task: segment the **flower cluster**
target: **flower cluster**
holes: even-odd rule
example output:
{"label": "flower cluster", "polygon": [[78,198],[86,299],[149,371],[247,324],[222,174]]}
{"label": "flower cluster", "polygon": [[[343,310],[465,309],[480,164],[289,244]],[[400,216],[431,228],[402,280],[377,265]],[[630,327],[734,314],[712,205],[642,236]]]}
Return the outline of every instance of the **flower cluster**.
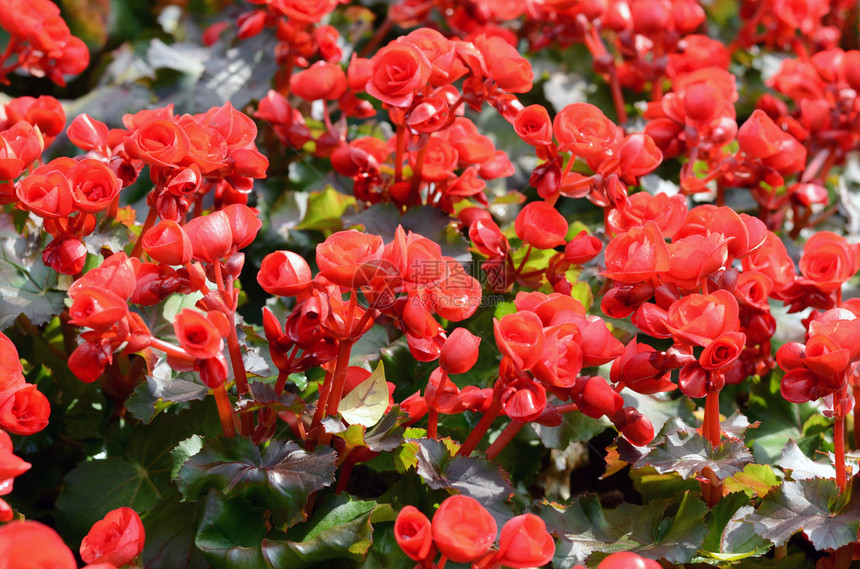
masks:
{"label": "flower cluster", "polygon": [[81,39],[72,35],[56,4],[47,0],[11,0],[0,5],[0,25],[10,36],[4,53],[0,57],[0,83],[8,83],[8,75],[15,70],[20,69],[38,77],[47,77],[59,85],[65,85],[64,75],[75,75],[85,70],[89,64],[89,51]]}
{"label": "flower cluster", "polygon": [[[398,515],[394,529],[396,542],[410,558],[417,562],[416,567],[427,568],[436,567],[431,560],[439,553],[446,559],[459,563],[469,563],[473,569],[497,569],[503,566],[515,569],[542,566],[551,560],[555,552],[554,540],[548,532],[542,519],[528,512],[506,521],[499,534],[495,519],[476,499],[463,495],[453,495],[444,500],[436,511],[431,522],[421,511],[412,506],[405,506]],[[498,537],[498,548],[493,547]]]}

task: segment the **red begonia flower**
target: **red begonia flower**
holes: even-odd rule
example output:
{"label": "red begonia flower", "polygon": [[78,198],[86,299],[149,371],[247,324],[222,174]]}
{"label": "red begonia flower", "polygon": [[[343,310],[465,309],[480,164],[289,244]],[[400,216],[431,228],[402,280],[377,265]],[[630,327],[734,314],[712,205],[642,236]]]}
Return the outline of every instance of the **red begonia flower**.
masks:
{"label": "red begonia flower", "polygon": [[432,519],[432,532],[434,541],[441,554],[457,563],[466,563],[477,560],[489,550],[496,538],[497,532],[496,522],[486,509],[475,499],[467,496],[454,495],[442,502]]}
{"label": "red begonia flower", "polygon": [[92,564],[97,563],[109,563],[119,567],[129,564],[143,551],[145,539],[144,527],[139,516],[133,509],[126,507],[121,507],[110,512],[102,519],[95,523],[83,540],[80,547],[80,553],[84,562]]}

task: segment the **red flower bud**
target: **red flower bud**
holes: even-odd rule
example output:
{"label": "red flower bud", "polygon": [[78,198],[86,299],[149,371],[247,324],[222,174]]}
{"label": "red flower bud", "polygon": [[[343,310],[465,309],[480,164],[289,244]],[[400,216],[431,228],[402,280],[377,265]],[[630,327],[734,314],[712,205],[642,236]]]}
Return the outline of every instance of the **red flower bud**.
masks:
{"label": "red flower bud", "polygon": [[233,244],[233,238],[229,216],[222,211],[217,211],[208,215],[194,218],[185,225],[184,229],[191,241],[193,248],[193,259],[210,263],[217,262],[229,253]]}
{"label": "red flower bud", "polygon": [[606,558],[598,565],[598,569],[660,569],[660,564],[652,560],[643,558],[636,554],[631,552],[618,552],[610,555]]}
{"label": "red flower bud", "polygon": [[142,245],[147,254],[155,261],[169,265],[185,265],[191,261],[193,250],[191,240],[182,227],[178,223],[168,220],[163,220],[146,232],[142,238]]}
{"label": "red flower bud", "polygon": [[517,235],[522,241],[539,249],[550,249],[565,243],[565,239],[568,229],[568,224],[564,217],[552,206],[544,202],[532,202],[524,207],[519,213],[515,221],[515,230]]}
{"label": "red flower bud", "polygon": [[507,567],[517,569],[543,566],[551,561],[555,552],[555,544],[542,519],[533,514],[526,513],[515,517],[506,522],[500,533],[499,548],[495,561]]}
{"label": "red flower bud", "polygon": [[427,517],[415,507],[407,505],[399,512],[394,525],[394,533],[397,543],[407,556],[414,561],[422,561],[429,558],[434,553],[431,523]]}
{"label": "red flower bud", "polygon": [[582,265],[592,260],[600,253],[602,246],[601,240],[592,235],[589,235],[587,231],[581,231],[565,246],[564,257],[564,261],[577,265]]}
{"label": "red flower bud", "polygon": [[290,89],[292,93],[308,101],[313,101],[322,99],[333,100],[338,99],[346,91],[347,83],[347,77],[340,65],[319,61],[308,68],[291,76],[290,81]]}
{"label": "red flower bud", "polygon": [[479,353],[480,337],[474,335],[465,328],[457,328],[451,333],[440,351],[440,366],[447,372],[453,374],[464,373],[470,369],[476,363]]}
{"label": "red flower bud", "polygon": [[552,124],[550,120],[549,115],[545,107],[535,104],[524,108],[518,113],[513,125],[516,132],[526,143],[536,147],[552,144]]}

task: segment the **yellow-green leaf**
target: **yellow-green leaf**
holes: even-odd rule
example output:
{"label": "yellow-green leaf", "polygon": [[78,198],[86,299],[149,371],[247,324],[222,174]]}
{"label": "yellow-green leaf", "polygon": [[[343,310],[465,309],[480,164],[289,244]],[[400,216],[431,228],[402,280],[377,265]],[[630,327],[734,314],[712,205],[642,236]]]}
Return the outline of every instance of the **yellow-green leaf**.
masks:
{"label": "yellow-green leaf", "polygon": [[389,395],[382,362],[380,361],[372,374],[364,381],[342,398],[340,405],[341,415],[346,422],[351,425],[359,424],[369,428],[377,423],[384,416],[389,400]]}

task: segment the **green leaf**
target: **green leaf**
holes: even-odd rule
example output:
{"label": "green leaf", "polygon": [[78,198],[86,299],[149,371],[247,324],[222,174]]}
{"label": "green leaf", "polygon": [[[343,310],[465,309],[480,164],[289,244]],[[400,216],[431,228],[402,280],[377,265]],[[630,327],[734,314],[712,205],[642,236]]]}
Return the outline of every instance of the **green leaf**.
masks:
{"label": "green leaf", "polygon": [[651,466],[661,473],[676,472],[686,479],[695,476],[705,467],[709,467],[719,479],[724,479],[740,471],[745,463],[752,462],[753,457],[740,439],[725,438],[718,446],[714,447],[695,430],[676,422],[680,429],[665,436],[662,440],[651,446],[652,450],[635,462],[634,467]]}
{"label": "green leaf", "polygon": [[761,556],[771,549],[772,544],[749,530],[749,524],[744,519],[755,510],[749,503],[749,498],[744,492],[736,492],[726,496],[711,510],[706,519],[706,524],[709,532],[703,544],[701,553],[705,556],[718,561],[729,562],[736,561],[744,558]]}
{"label": "green leaf", "polygon": [[182,465],[189,459],[202,450],[203,446],[203,438],[198,435],[193,435],[190,437],[180,442],[171,452],[171,458],[173,463],[173,467],[171,471],[171,480],[175,480]]}
{"label": "green leaf", "polygon": [[64,478],[64,486],[56,503],[59,521],[65,535],[72,536],[74,541],[81,540],[91,526],[112,510],[119,507],[129,507],[138,512],[146,511],[155,505],[161,497],[161,492],[153,483],[147,470],[120,457],[109,457],[105,459],[81,462]]}
{"label": "green leaf", "polygon": [[[755,533],[777,545],[782,545],[796,532],[801,530],[817,550],[835,549],[855,541],[860,527],[860,505],[856,496],[848,489],[843,496],[834,480],[814,478],[795,481],[787,481],[764,498],[760,507],[746,519],[753,524]],[[850,494],[850,501],[846,498]]]}
{"label": "green leaf", "polygon": [[556,534],[559,539],[554,560],[554,567],[566,567],[585,564],[587,559],[595,552],[610,553],[620,551],[634,551],[645,557],[657,559],[663,558],[673,563],[685,563],[691,560],[703,542],[707,529],[702,522],[708,508],[692,493],[686,492],[680,500],[654,500],[643,506],[625,503],[613,510],[604,509],[596,495],[589,494],[578,497],[574,502],[565,508],[555,505],[545,504],[539,508],[538,514],[546,522],[548,530]]}
{"label": "green leaf", "polygon": [[385,414],[389,401],[389,393],[382,362],[380,361],[371,375],[342,398],[339,409],[342,417],[350,425],[361,425],[369,428],[379,422]]}
{"label": "green leaf", "polygon": [[141,557],[144,567],[164,567],[190,569],[209,569],[209,565],[204,559],[194,544],[195,535],[194,504],[181,503],[179,493],[173,488],[154,508],[142,515],[146,537],[144,550]]}
{"label": "green leaf", "polygon": [[724,485],[728,492],[734,492],[743,491],[749,496],[763,497],[773,488],[779,485],[780,481],[773,470],[769,465],[762,465],[750,463],[745,465],[743,470],[724,481]]}
{"label": "green leaf", "polygon": [[384,513],[383,520],[390,517],[391,509],[386,505],[380,506],[373,502],[354,501],[345,495],[339,495],[328,499],[307,523],[294,529],[304,531],[297,536],[290,532],[291,540],[263,540],[262,551],[266,562],[276,569],[300,569],[327,560],[338,559],[356,561],[363,561],[373,541],[373,527],[371,523],[379,513]]}
{"label": "green leaf", "polygon": [[630,476],[636,489],[642,496],[645,502],[655,499],[668,499],[688,491],[699,491],[699,483],[693,479],[684,479],[676,472],[658,473],[653,467],[631,468]]}
{"label": "green leaf", "polygon": [[480,501],[497,519],[503,522],[511,517],[508,499],[514,492],[506,473],[496,464],[486,459],[472,457],[452,456],[443,442],[433,439],[422,439],[410,444],[417,444],[417,472],[430,488],[436,490],[445,489],[454,490]]}
{"label": "green leaf", "polygon": [[328,186],[320,192],[312,192],[309,197],[306,215],[302,221],[296,228],[300,230],[327,230],[336,231],[343,228],[343,217],[349,207],[355,204],[355,198],[338,192],[332,186]]}
{"label": "green leaf", "polygon": [[27,239],[18,235],[11,216],[0,211],[0,329],[7,329],[19,315],[24,314],[32,324],[37,326],[45,323],[63,311],[66,292],[57,290],[58,280],[57,273],[44,265],[41,258],[42,242],[37,236]]}
{"label": "green leaf", "polygon": [[238,569],[267,567],[261,551],[261,542],[266,536],[264,521],[265,509],[255,507],[247,500],[239,496],[228,499],[214,490],[210,490],[202,504],[202,518],[195,539],[195,544],[214,569]]}
{"label": "green leaf", "polygon": [[175,372],[163,357],[155,365],[151,376],[146,375],[146,382],[139,384],[127,401],[126,405],[133,415],[146,423],[150,423],[159,412],[168,407],[170,403],[177,403],[203,400],[209,392],[208,388],[200,382],[197,374],[190,372]]}
{"label": "green leaf", "polygon": [[218,437],[205,442],[203,449],[184,464],[178,474],[178,486],[187,500],[197,500],[211,488],[224,492],[225,496],[245,496],[253,503],[270,508],[276,525],[289,527],[305,517],[303,509],[310,494],[332,484],[335,469],[336,453],[332,448],[320,448],[310,454],[291,441],[272,441],[262,454],[259,448],[247,439]]}
{"label": "green leaf", "polygon": [[836,479],[836,471],[833,464],[814,461],[807,457],[800,449],[794,440],[790,440],[782,452],[779,465],[784,471],[790,471],[792,480],[799,480],[815,478],[821,478]]}

